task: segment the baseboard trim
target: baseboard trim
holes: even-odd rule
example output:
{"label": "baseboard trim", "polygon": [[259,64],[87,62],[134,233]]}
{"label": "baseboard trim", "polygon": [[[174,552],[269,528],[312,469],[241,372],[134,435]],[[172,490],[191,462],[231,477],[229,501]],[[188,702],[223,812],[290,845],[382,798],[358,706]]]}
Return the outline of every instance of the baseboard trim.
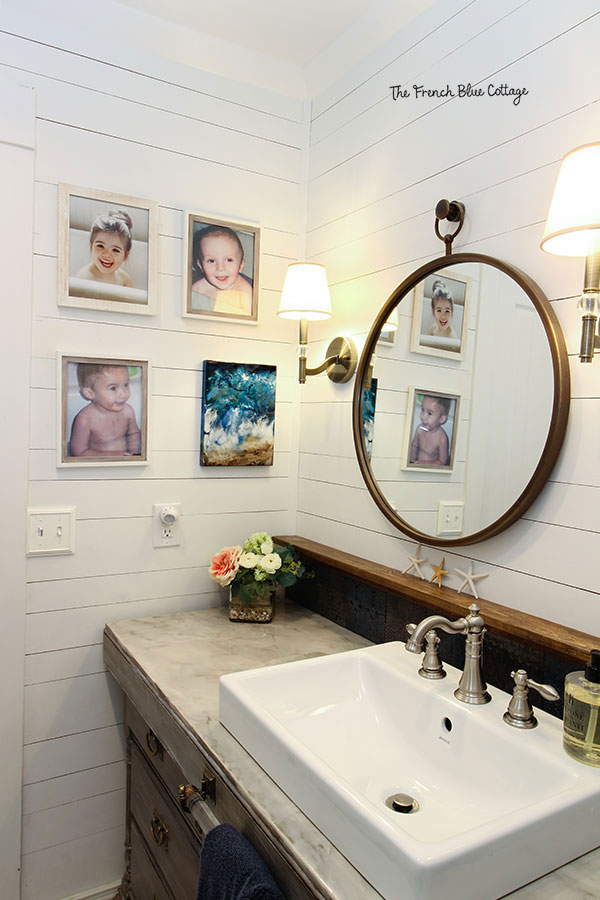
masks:
{"label": "baseboard trim", "polygon": [[63,900],[114,900],[115,896],[120,885],[120,881],[118,881],[113,883],[102,885],[90,891],[81,894],[73,895]]}

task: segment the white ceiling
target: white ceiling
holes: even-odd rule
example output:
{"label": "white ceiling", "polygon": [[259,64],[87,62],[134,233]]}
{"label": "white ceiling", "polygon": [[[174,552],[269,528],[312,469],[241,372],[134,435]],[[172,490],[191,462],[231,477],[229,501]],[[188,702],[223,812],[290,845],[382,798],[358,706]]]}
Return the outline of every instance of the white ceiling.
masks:
{"label": "white ceiling", "polygon": [[[373,19],[379,19],[379,27],[385,40],[385,17],[381,16],[382,0],[281,0],[225,0],[208,3],[204,0],[117,0],[122,4],[245,48],[259,52],[303,68],[364,16],[366,25],[373,26]],[[395,0],[394,6],[399,7],[404,21],[411,21],[435,0]],[[397,23],[393,21],[391,31]]]}

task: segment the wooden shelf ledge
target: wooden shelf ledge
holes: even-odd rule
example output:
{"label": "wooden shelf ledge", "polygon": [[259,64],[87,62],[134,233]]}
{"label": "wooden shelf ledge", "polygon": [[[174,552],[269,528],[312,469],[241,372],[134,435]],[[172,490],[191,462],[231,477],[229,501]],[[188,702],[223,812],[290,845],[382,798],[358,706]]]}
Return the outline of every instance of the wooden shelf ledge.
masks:
{"label": "wooden shelf ledge", "polygon": [[[474,599],[470,594],[458,592],[445,586],[439,587],[417,577],[296,535],[274,537],[276,543],[293,545],[302,555],[332,567],[360,581],[448,616],[457,617],[464,615],[468,606]],[[573,663],[585,666],[589,660],[590,651],[600,646],[600,638],[503,605],[481,598],[477,600],[488,629],[496,634],[519,641]]]}

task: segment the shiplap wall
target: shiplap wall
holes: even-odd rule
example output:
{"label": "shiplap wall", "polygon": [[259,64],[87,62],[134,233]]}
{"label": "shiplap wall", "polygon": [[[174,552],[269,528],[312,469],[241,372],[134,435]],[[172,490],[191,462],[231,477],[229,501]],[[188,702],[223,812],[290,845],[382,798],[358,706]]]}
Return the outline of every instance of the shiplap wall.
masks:
{"label": "shiplap wall", "polygon": [[[293,324],[276,321],[274,313],[287,262],[297,257],[303,230],[303,162],[307,129],[301,103],[118,46],[43,20],[27,20],[15,9],[2,11],[0,70],[35,90],[37,104],[34,285],[32,361],[30,506],[77,506],[76,556],[30,561],[28,574],[22,898],[58,900],[118,879],[122,869],[124,774],[120,698],[103,671],[100,641],[105,621],[207,605],[219,601],[205,573],[211,550],[258,527],[299,533],[394,566],[404,566],[410,544],[383,519],[365,491],[354,457],[351,432],[352,385],[334,386],[325,377],[310,379],[303,390],[297,521],[294,517],[298,445]],[[310,327],[316,361],[334,333],[350,333],[360,346],[376,313],[392,290],[416,265],[442,252],[433,234],[433,208],[441,196],[465,200],[469,214],[459,247],[501,257],[529,272],[552,299],[573,356],[579,342],[574,297],[581,288],[582,262],[551,258],[537,249],[560,158],[569,148],[598,137],[598,11],[592,0],[509,0],[500,8],[489,0],[442,0],[312,103],[307,256],[327,264],[336,314],[334,322]],[[567,440],[551,482],[524,520],[492,541],[446,556],[450,569],[470,558],[490,571],[485,596],[593,632],[600,631],[595,564],[598,548],[600,481],[598,461],[599,364],[582,368],[574,358],[572,414]],[[59,181],[152,198],[160,203],[160,312],[156,318],[118,316],[56,307],[56,206]],[[56,351],[149,357],[152,364],[150,466],[133,470],[56,470]],[[181,319],[181,242],[185,209],[261,222],[263,230],[260,323],[257,327]],[[198,467],[201,361],[212,358],[278,364],[275,467],[268,470],[211,471]],[[529,88],[517,108],[508,99],[391,101],[390,84],[419,82],[433,86],[492,80]],[[182,546],[163,550],[151,548],[151,503],[182,501]]]}
{"label": "shiplap wall", "polygon": [[[566,442],[549,484],[521,521],[492,540],[445,554],[448,586],[459,587],[453,568],[474,560],[477,571],[491,572],[481,591],[486,598],[596,634],[600,633],[600,602],[597,573],[600,544],[600,360],[584,368],[577,360],[579,323],[575,297],[581,291],[584,261],[548,256],[538,248],[561,157],[573,147],[600,138],[600,59],[594,49],[600,38],[598,0],[506,0],[442,0],[312,102],[307,256],[327,265],[336,319],[319,327],[324,346],[334,333],[349,333],[360,342],[392,289],[420,264],[444,253],[433,232],[434,208],[441,197],[465,201],[468,216],[455,248],[497,256],[530,273],[550,299],[566,334],[572,369],[572,406]],[[388,523],[367,494],[355,460],[351,432],[351,386],[336,388],[324,379],[313,379],[303,392],[297,533],[401,569],[414,545]],[[438,87],[461,84],[486,85],[491,82],[529,90],[516,107],[509,98],[392,99],[390,85]],[[438,564],[443,554],[427,547],[426,557]]]}
{"label": "shiplap wall", "polygon": [[[0,33],[0,73],[34,89],[37,102],[34,202],[33,325],[31,359],[30,507],[76,506],[76,555],[29,559],[26,622],[22,899],[51,900],[75,896],[120,879],[123,869],[125,773],[121,694],[104,670],[101,643],[106,621],[206,607],[221,602],[222,594],[206,575],[211,554],[225,544],[241,542],[252,531],[293,532],[297,468],[297,402],[294,324],[275,318],[278,296],[288,262],[297,258],[303,211],[307,127],[302,103],[136,52],[123,63],[123,49],[40,19],[30,31],[20,13],[6,10]],[[159,314],[154,318],[57,307],[57,195],[60,182],[153,199],[159,203]],[[148,467],[56,469],[56,352],[148,359],[151,364],[149,462]],[[184,213],[188,209],[226,218],[260,223],[262,250],[258,325],[182,318],[182,257]],[[203,359],[277,364],[275,460],[272,468],[202,469],[199,464],[201,373]],[[181,502],[181,546],[161,549],[152,548],[152,503]]]}

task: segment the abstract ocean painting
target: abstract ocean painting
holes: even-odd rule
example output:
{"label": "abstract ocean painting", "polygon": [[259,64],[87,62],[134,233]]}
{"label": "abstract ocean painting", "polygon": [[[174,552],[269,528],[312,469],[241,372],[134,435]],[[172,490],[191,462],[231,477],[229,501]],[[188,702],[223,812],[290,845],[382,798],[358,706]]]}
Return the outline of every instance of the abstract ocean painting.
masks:
{"label": "abstract ocean painting", "polygon": [[201,465],[206,466],[226,466],[273,465],[276,371],[276,366],[218,362],[205,360],[203,371],[203,395],[201,449]]}
{"label": "abstract ocean painting", "polygon": [[363,428],[367,459],[371,459],[374,431],[374,422],[376,402],[377,386],[377,378],[372,377],[370,387],[365,387],[363,394]]}

